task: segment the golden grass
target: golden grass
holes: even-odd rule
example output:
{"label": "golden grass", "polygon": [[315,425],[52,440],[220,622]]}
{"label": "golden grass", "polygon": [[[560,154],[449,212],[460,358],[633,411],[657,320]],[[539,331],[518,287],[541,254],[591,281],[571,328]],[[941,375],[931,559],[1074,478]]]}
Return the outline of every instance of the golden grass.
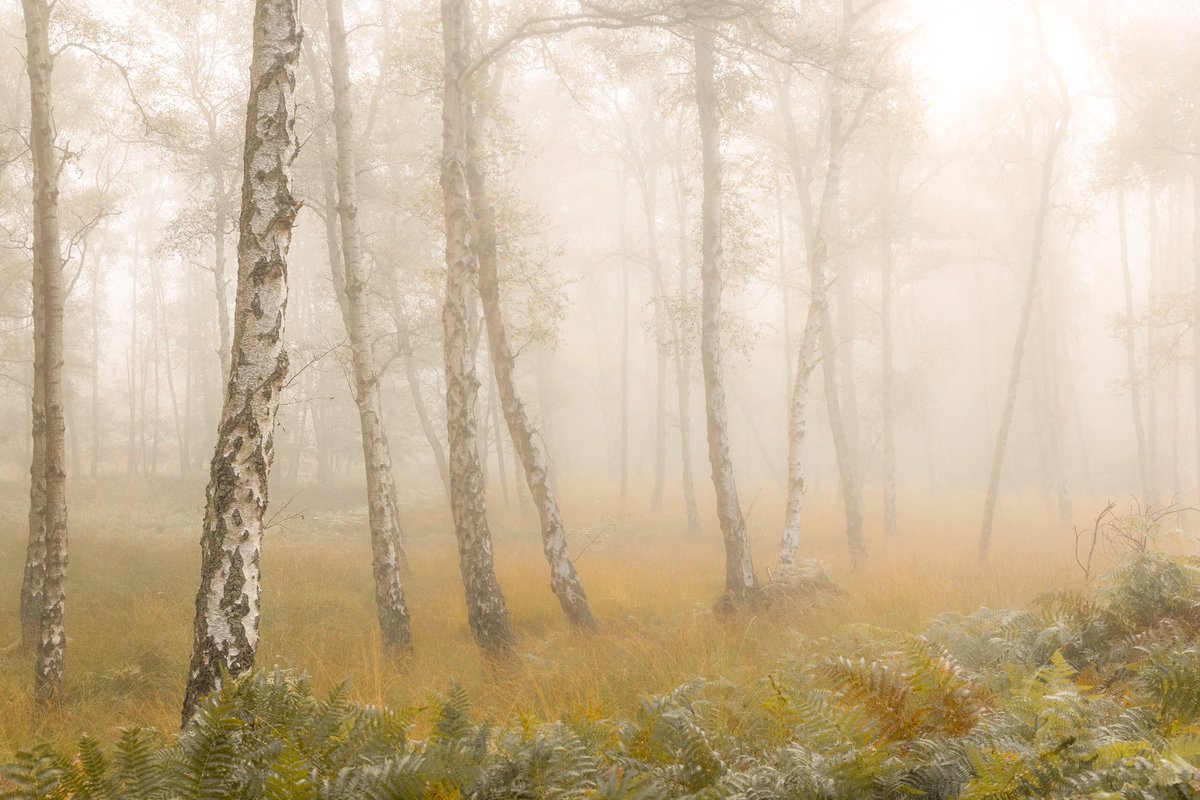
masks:
{"label": "golden grass", "polygon": [[[264,610],[259,664],[304,668],[319,689],[351,677],[357,700],[417,709],[455,678],[465,685],[480,716],[503,722],[525,716],[544,719],[629,713],[643,696],[668,690],[697,675],[753,682],[805,647],[805,641],[853,621],[915,631],[941,611],[1025,603],[1042,590],[1080,582],[1071,555],[1072,539],[1039,502],[1007,500],[996,534],[995,558],[983,569],[975,561],[979,497],[902,497],[903,535],[886,543],[868,526],[871,561],[857,573],[849,570],[834,498],[814,498],[807,513],[803,554],[829,560],[847,595],[832,606],[798,615],[778,612],[721,622],[710,611],[721,589],[723,549],[714,523],[699,538],[687,539],[676,512],[619,511],[609,497],[578,502],[566,508],[577,562],[603,630],[592,637],[570,633],[550,592],[535,519],[493,500],[497,566],[520,642],[517,663],[498,669],[480,659],[467,629],[453,533],[441,501],[404,512],[413,568],[408,587],[417,653],[400,663],[382,653],[374,620],[369,550],[362,513],[331,510],[309,492],[283,513],[306,513],[269,530],[263,558]],[[85,732],[108,738],[121,726],[147,725],[174,730],[186,671],[198,557],[198,492],[152,485],[135,494],[120,485],[79,483],[73,487],[68,615],[68,705],[51,715],[39,714],[30,701],[32,664],[13,648],[0,655],[0,751],[7,752],[38,739],[72,740]],[[16,604],[24,547],[26,502],[20,486],[0,487],[1,644],[18,640]],[[748,521],[760,575],[774,564],[781,499],[758,497]],[[1078,503],[1085,517],[1093,504]]]}

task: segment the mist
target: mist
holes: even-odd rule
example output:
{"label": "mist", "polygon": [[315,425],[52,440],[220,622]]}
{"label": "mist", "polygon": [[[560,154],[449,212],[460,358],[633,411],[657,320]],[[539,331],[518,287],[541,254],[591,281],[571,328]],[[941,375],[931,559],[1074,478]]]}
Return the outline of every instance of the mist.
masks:
{"label": "mist", "polygon": [[[1195,535],[1200,486],[1200,10],[1182,2],[881,0],[525,2],[21,0],[0,10],[0,308],[0,625],[3,758],[45,738],[69,755],[85,730],[110,743],[118,727],[154,727],[163,753],[183,752],[227,710],[257,731],[276,689],[307,703],[347,678],[350,729],[384,706],[403,710],[406,746],[382,737],[347,762],[411,775],[403,791],[363,773],[344,796],[655,797],[891,797],[900,783],[927,797],[994,796],[1000,760],[1044,768],[1011,796],[1080,797],[1137,783],[1119,759],[1087,772],[1110,735],[1157,766],[1164,798],[1198,791],[1195,775],[1196,674]],[[1061,750],[1023,730],[1002,747],[989,738],[1036,685],[1077,693],[1088,712],[1063,724]],[[264,785],[331,787],[337,770],[273,728],[295,774],[271,761],[212,780],[258,797]],[[720,682],[770,718],[753,734],[691,705]],[[542,785],[531,752],[578,745],[579,766]],[[1110,731],[1118,697],[1146,713],[1139,731]],[[164,798],[197,775],[162,767]],[[848,747],[858,754],[853,776],[827,765]],[[434,774],[453,749],[460,771]],[[479,735],[472,757],[450,745]]]}

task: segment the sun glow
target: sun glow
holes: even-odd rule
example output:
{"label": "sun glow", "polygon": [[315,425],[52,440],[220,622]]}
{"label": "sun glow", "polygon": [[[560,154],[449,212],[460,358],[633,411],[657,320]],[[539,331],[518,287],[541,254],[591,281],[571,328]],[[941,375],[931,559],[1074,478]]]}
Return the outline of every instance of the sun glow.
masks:
{"label": "sun glow", "polygon": [[930,115],[942,118],[957,116],[981,97],[1002,83],[1011,63],[1004,39],[1013,35],[1007,21],[999,6],[989,0],[977,0],[967,3],[956,0],[928,0],[916,6],[923,20],[915,52],[915,61],[922,78],[922,87],[930,106]]}

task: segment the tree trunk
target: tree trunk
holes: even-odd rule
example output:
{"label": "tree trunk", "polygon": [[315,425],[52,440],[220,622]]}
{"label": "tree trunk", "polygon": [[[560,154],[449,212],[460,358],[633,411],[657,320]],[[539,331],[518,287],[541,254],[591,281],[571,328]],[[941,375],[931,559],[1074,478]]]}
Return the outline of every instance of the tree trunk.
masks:
{"label": "tree trunk", "polygon": [[882,382],[880,395],[882,427],[883,528],[886,539],[897,534],[897,508],[894,388],[895,379],[893,314],[894,277],[895,261],[892,153],[890,147],[885,152],[884,161],[880,227],[882,254],[880,280],[880,307]]}
{"label": "tree trunk", "polygon": [[90,389],[90,474],[92,479],[96,479],[99,471],[100,432],[99,369],[100,356],[99,293],[99,270],[94,268],[92,277],[90,319],[91,325],[91,363],[89,367]]}
{"label": "tree trunk", "polygon": [[821,327],[826,316],[827,292],[823,284],[811,297],[805,326],[803,330],[790,403],[788,421],[788,466],[785,517],[779,560],[780,575],[785,578],[794,571],[799,544],[803,498],[806,489],[804,449],[806,437],[809,398],[811,394],[811,380],[821,354]]}
{"label": "tree trunk", "polygon": [[474,350],[471,331],[474,308],[473,286],[478,268],[472,210],[466,181],[468,105],[467,69],[469,58],[470,5],[466,0],[441,0],[441,14],[444,58],[442,154],[440,178],[444,204],[446,244],[446,293],[443,311],[444,347],[451,502],[470,626],[478,645],[490,656],[509,654],[514,643],[505,600],[495,574],[482,471],[478,452],[476,407],[480,385],[476,375]]}
{"label": "tree trunk", "polygon": [[1126,329],[1125,333],[1126,359],[1133,424],[1136,441],[1142,502],[1149,502],[1150,490],[1146,440],[1142,411],[1140,372],[1137,366],[1137,345],[1133,287],[1128,250],[1126,201],[1124,189],[1118,191],[1117,201],[1118,231],[1125,303]]}
{"label": "tree trunk", "polygon": [[221,684],[224,675],[236,676],[253,668],[259,635],[260,571],[259,563],[276,417],[288,365],[283,335],[287,297],[287,255],[298,205],[291,191],[291,164],[298,146],[295,134],[295,74],[301,39],[297,0],[258,0],[256,5],[244,152],[244,167],[238,247],[238,275],[230,371],[209,480],[201,546],[202,558],[190,669],[183,710],[184,723],[192,717],[202,699]]}
{"label": "tree trunk", "polygon": [[[1194,320],[1200,319],[1200,157],[1193,166],[1192,182],[1193,188],[1193,257],[1194,265],[1193,288],[1193,306]],[[1198,485],[1198,495],[1200,495],[1200,325],[1193,321],[1192,328],[1193,352],[1193,398],[1196,433],[1194,440],[1196,459],[1196,478]]]}
{"label": "tree trunk", "polygon": [[[52,6],[44,0],[23,0],[31,110],[30,144],[33,161],[34,248],[33,259],[35,301],[34,314],[41,317],[40,326],[35,318],[35,369],[40,377],[42,431],[38,432],[38,380],[35,376],[35,465],[38,438],[43,440],[41,488],[33,476],[31,494],[31,546],[24,579],[42,584],[32,586],[27,600],[36,604],[37,622],[35,693],[40,702],[54,702],[62,697],[65,660],[64,606],[67,559],[67,508],[66,501],[64,389],[62,374],[64,355],[63,323],[65,294],[59,235],[58,206],[58,178],[60,163],[56,152],[51,89],[53,58],[49,46],[49,25]],[[39,499],[43,503],[39,521],[34,519]],[[44,543],[39,546],[34,540],[40,535]]]}
{"label": "tree trunk", "polygon": [[722,366],[721,323],[721,297],[723,288],[722,207],[722,185],[718,103],[715,85],[714,31],[702,25],[694,28],[695,84],[703,164],[702,241],[702,318],[701,345],[705,390],[707,430],[712,478],[716,495],[718,516],[725,544],[726,558],[726,600],[735,606],[754,602],[758,591],[745,525],[737,493],[731,456]]}
{"label": "tree trunk", "polygon": [[657,163],[652,162],[638,180],[642,196],[642,203],[647,229],[647,254],[653,287],[655,350],[655,404],[654,475],[651,496],[651,508],[656,511],[661,510],[663,499],[665,480],[666,450],[667,361],[666,350],[668,337],[666,308],[667,296],[658,244],[657,215]]}
{"label": "tree trunk", "polygon": [[[218,166],[213,169],[213,186],[214,220],[213,225],[214,259],[213,275],[214,281],[214,292],[217,308],[217,323],[219,339],[218,352],[221,371],[221,386],[226,385],[229,379],[230,371],[231,336],[229,312],[226,246],[226,228],[228,221],[226,216],[224,176]],[[218,154],[213,160],[220,159]]]}
{"label": "tree trunk", "polygon": [[[466,175],[477,234],[477,251],[479,271],[479,290],[484,312],[490,354],[503,411],[515,452],[523,467],[527,484],[540,518],[544,552],[551,570],[551,587],[571,625],[578,629],[593,630],[596,626],[583,586],[569,556],[566,531],[550,476],[549,460],[538,445],[538,436],[518,392],[515,375],[515,360],[504,320],[499,280],[495,212],[482,169],[482,134],[478,118],[468,113]],[[497,429],[497,450],[502,446]]]}
{"label": "tree trunk", "polygon": [[[676,313],[672,322],[672,356],[674,361],[678,423],[680,440],[681,480],[687,523],[686,534],[692,538],[700,535],[700,526],[692,459],[691,422],[691,377],[689,336],[684,315]],[[682,304],[688,302],[690,264],[687,232],[688,220],[687,180],[684,171],[681,151],[677,150],[673,166],[676,184],[677,243],[678,253],[678,302]]]}
{"label": "tree trunk", "polygon": [[[1146,459],[1148,479],[1148,492],[1145,502],[1156,508],[1159,503],[1159,461],[1158,452],[1159,430],[1159,408],[1157,371],[1156,367],[1157,353],[1154,321],[1152,317],[1147,322],[1145,343],[1146,349],[1146,369],[1145,384],[1147,399]],[[1149,250],[1147,301],[1148,311],[1152,316],[1158,294],[1158,285],[1160,268],[1159,251],[1158,194],[1151,185],[1148,194]]]}
{"label": "tree trunk", "polygon": [[411,649],[411,627],[401,579],[401,569],[406,560],[397,505],[391,458],[384,422],[379,378],[374,361],[369,314],[369,298],[358,224],[356,161],[354,152],[349,70],[342,0],[327,0],[337,157],[336,162],[338,204],[346,297],[344,322],[349,337],[366,477],[369,520],[377,612],[385,648]]}
{"label": "tree trunk", "polygon": [[[791,109],[790,86],[784,83],[779,94],[781,113],[785,129],[791,172],[802,210],[812,298],[827,298],[830,284],[830,243],[840,200],[842,164],[845,141],[843,137],[841,98],[836,76],[830,75],[826,91],[828,138],[828,160],[819,205],[815,208],[810,195],[809,174],[801,158],[798,136]],[[817,304],[821,314],[818,326],[826,406],[833,442],[845,519],[847,540],[853,565],[858,566],[866,559],[866,552],[862,534],[861,481],[838,394],[836,345],[827,300]],[[839,47],[842,53],[849,47],[849,28],[843,25]]]}
{"label": "tree trunk", "polygon": [[[1055,162],[1068,128],[1071,114],[1071,106],[1067,87],[1056,66],[1050,60],[1044,39],[1040,14],[1035,3],[1034,8],[1042,57],[1051,71],[1059,89],[1062,107],[1060,115],[1048,140],[1043,160],[1040,194],[1032,234],[1029,272],[1013,349],[1006,397],[995,442],[979,542],[979,558],[985,562],[989,553],[995,509],[1005,457],[1009,433],[1014,415],[1026,342],[1035,305],[1043,256],[1045,233],[1051,209]],[[1200,410],[1200,384],[1198,384],[1197,401]]]}
{"label": "tree trunk", "polygon": [[619,470],[621,507],[626,509],[628,497],[629,467],[630,411],[629,402],[630,368],[630,272],[626,236],[626,184],[622,171],[618,181],[618,220],[619,228],[618,245],[621,268],[621,293],[620,406]]}

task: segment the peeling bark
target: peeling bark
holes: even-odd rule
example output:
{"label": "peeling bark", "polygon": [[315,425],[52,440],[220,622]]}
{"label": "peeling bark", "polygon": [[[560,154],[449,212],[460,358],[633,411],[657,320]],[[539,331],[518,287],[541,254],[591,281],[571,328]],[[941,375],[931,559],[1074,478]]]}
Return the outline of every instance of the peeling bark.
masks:
{"label": "peeling bark", "polygon": [[238,275],[229,377],[211,469],[201,544],[202,559],[190,670],[183,708],[183,721],[190,719],[202,698],[220,686],[224,675],[240,675],[253,667],[259,637],[260,555],[277,409],[288,365],[283,339],[287,294],[287,256],[298,205],[291,191],[291,163],[298,145],[295,134],[295,71],[302,43],[297,0],[258,0],[255,12],[238,250]]}
{"label": "peeling bark", "polygon": [[357,185],[346,34],[341,0],[327,0],[336,147],[337,210],[340,223],[341,251],[346,302],[340,304],[349,339],[366,475],[369,520],[377,612],[384,645],[390,649],[412,649],[411,626],[401,579],[401,569],[407,561],[400,527],[391,457],[384,422],[378,372],[375,366],[369,319],[368,291],[357,218]]}
{"label": "peeling bark", "polygon": [[[62,698],[66,647],[64,619],[67,543],[66,467],[63,367],[64,355],[63,325],[65,292],[58,215],[58,177],[61,165],[56,152],[52,108],[52,80],[53,58],[49,46],[49,27],[52,5],[43,0],[23,0],[31,110],[30,144],[33,161],[33,276],[35,328],[35,379],[33,405],[34,449],[31,476],[30,539],[23,582],[23,638],[36,631],[35,695],[40,702],[55,702]],[[41,439],[40,465],[38,448]]]}
{"label": "peeling bark", "polygon": [[[566,530],[551,481],[549,460],[537,442],[539,437],[517,389],[515,374],[515,359],[504,320],[499,281],[495,213],[480,162],[482,146],[477,118],[469,114],[467,122],[467,161],[466,176],[478,237],[477,248],[480,296],[482,301],[490,353],[503,413],[516,454],[522,465],[528,486],[540,518],[543,548],[551,573],[551,587],[571,625],[578,629],[593,630],[597,625],[591,612],[582,583],[568,554]],[[497,450],[501,448],[498,429]]]}
{"label": "peeling bark", "polygon": [[758,592],[758,583],[754,572],[744,519],[738,498],[731,455],[722,365],[721,327],[721,297],[723,289],[722,188],[718,106],[715,84],[714,32],[706,26],[694,28],[695,84],[703,163],[702,240],[702,315],[701,348],[704,377],[709,457],[719,519],[726,550],[726,601],[736,606],[755,602]]}
{"label": "peeling bark", "polygon": [[443,148],[440,179],[444,204],[447,273],[443,318],[449,464],[452,508],[470,627],[481,650],[494,657],[509,654],[515,642],[504,597],[495,575],[491,536],[487,518],[485,489],[478,449],[476,407],[480,385],[476,375],[472,327],[474,315],[474,284],[478,267],[472,209],[466,181],[468,99],[466,80],[470,20],[468,0],[441,0],[444,63],[443,86]]}

